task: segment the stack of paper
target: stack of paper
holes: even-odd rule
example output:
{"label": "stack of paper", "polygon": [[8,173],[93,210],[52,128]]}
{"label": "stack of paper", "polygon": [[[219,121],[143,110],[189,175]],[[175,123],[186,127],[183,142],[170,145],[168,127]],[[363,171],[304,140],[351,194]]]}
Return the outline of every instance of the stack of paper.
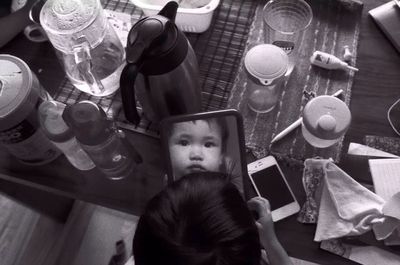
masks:
{"label": "stack of paper", "polygon": [[376,194],[381,197],[387,202],[392,196],[400,191],[400,159],[370,159],[369,164],[372,178]]}

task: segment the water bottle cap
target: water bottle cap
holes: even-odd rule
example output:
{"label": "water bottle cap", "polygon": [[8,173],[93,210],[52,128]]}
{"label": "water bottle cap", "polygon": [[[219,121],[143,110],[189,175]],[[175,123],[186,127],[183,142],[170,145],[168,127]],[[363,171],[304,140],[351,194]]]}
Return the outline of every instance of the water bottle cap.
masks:
{"label": "water bottle cap", "polygon": [[64,111],[62,116],[64,120],[72,130],[79,142],[86,145],[92,145],[92,146],[100,144],[107,140],[112,134],[111,122],[108,120],[104,111],[101,107],[94,103],[90,101],[85,100],[79,102],[72,105],[67,106]]}
{"label": "water bottle cap", "polygon": [[262,44],[254,47],[248,51],[245,57],[244,63],[247,71],[251,76],[259,80],[263,85],[269,85],[281,77],[285,74],[288,68],[289,64],[289,60],[287,54],[280,48],[274,45],[268,44]]}
{"label": "water bottle cap", "polygon": [[314,136],[325,140],[333,140],[342,136],[347,130],[351,121],[351,114],[349,109],[345,103],[336,97],[330,96],[318,96],[307,103],[303,111],[303,123],[306,129]]}
{"label": "water bottle cap", "polygon": [[51,140],[55,142],[64,142],[74,137],[72,130],[68,126],[64,121],[62,117],[63,112],[66,106],[66,105],[60,102],[54,101],[44,101],[39,107],[38,114],[39,112],[39,118],[42,129],[46,136]]}

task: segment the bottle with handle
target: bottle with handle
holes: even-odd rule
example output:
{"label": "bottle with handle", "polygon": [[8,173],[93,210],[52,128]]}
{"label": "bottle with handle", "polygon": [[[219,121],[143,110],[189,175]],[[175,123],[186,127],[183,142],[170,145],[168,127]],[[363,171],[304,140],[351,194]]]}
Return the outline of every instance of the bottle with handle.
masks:
{"label": "bottle with handle", "polygon": [[95,96],[106,96],[115,92],[119,87],[119,78],[124,64],[125,52],[121,42],[112,27],[109,23],[100,4],[99,0],[47,0],[41,9],[40,14],[40,22],[46,33],[64,67],[67,76],[73,85],[82,91]]}
{"label": "bottle with handle", "polygon": [[120,85],[124,111],[126,118],[133,123],[139,123],[139,116],[136,107],[136,96],[142,107],[145,115],[150,121],[157,122],[166,117],[179,114],[195,113],[201,111],[201,91],[199,81],[199,73],[197,59],[189,42],[183,33],[178,28],[174,22],[178,6],[176,2],[172,2],[166,4],[157,15],[143,18],[136,23],[129,32],[126,51],[126,58],[127,64],[121,74]]}

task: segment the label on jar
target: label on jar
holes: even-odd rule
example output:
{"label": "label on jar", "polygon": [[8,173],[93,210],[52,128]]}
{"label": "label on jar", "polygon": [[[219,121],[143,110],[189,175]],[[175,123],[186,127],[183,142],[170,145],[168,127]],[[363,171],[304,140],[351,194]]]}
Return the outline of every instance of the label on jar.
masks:
{"label": "label on jar", "polygon": [[288,54],[292,54],[291,53],[294,49],[295,45],[294,42],[286,41],[276,40],[278,41],[274,41],[272,44],[281,48]]}
{"label": "label on jar", "polygon": [[0,132],[0,143],[5,144],[12,144],[21,142],[25,140],[31,136],[36,132],[36,128],[29,122],[25,120],[11,128]]}
{"label": "label on jar", "polygon": [[37,112],[33,111],[27,118],[14,126],[6,130],[0,131],[0,144],[4,146],[11,154],[18,158],[21,162],[29,164],[38,164],[36,165],[44,164],[53,160],[60,155],[60,151],[51,143],[39,127],[37,116]]}
{"label": "label on jar", "polygon": [[60,155],[60,151],[47,139],[43,132],[39,129],[35,130],[28,122],[22,122],[11,129],[6,131],[0,132],[0,141],[3,145],[10,153],[16,157],[22,162],[30,164],[43,164],[51,161]]}

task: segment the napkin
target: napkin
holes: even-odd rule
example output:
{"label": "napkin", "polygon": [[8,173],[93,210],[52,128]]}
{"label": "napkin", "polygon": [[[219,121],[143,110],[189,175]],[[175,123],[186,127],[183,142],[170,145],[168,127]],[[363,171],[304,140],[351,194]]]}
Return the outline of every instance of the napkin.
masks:
{"label": "napkin", "polygon": [[400,203],[400,192],[396,194],[387,202],[377,195],[369,190],[353,179],[330,160],[322,159],[307,159],[305,162],[305,168],[303,176],[303,182],[307,196],[307,200],[297,219],[301,222],[316,222],[317,226],[314,240],[319,241],[343,237],[344,236],[353,236],[362,234],[372,229],[377,240],[381,240],[400,236],[400,210],[398,206]]}

